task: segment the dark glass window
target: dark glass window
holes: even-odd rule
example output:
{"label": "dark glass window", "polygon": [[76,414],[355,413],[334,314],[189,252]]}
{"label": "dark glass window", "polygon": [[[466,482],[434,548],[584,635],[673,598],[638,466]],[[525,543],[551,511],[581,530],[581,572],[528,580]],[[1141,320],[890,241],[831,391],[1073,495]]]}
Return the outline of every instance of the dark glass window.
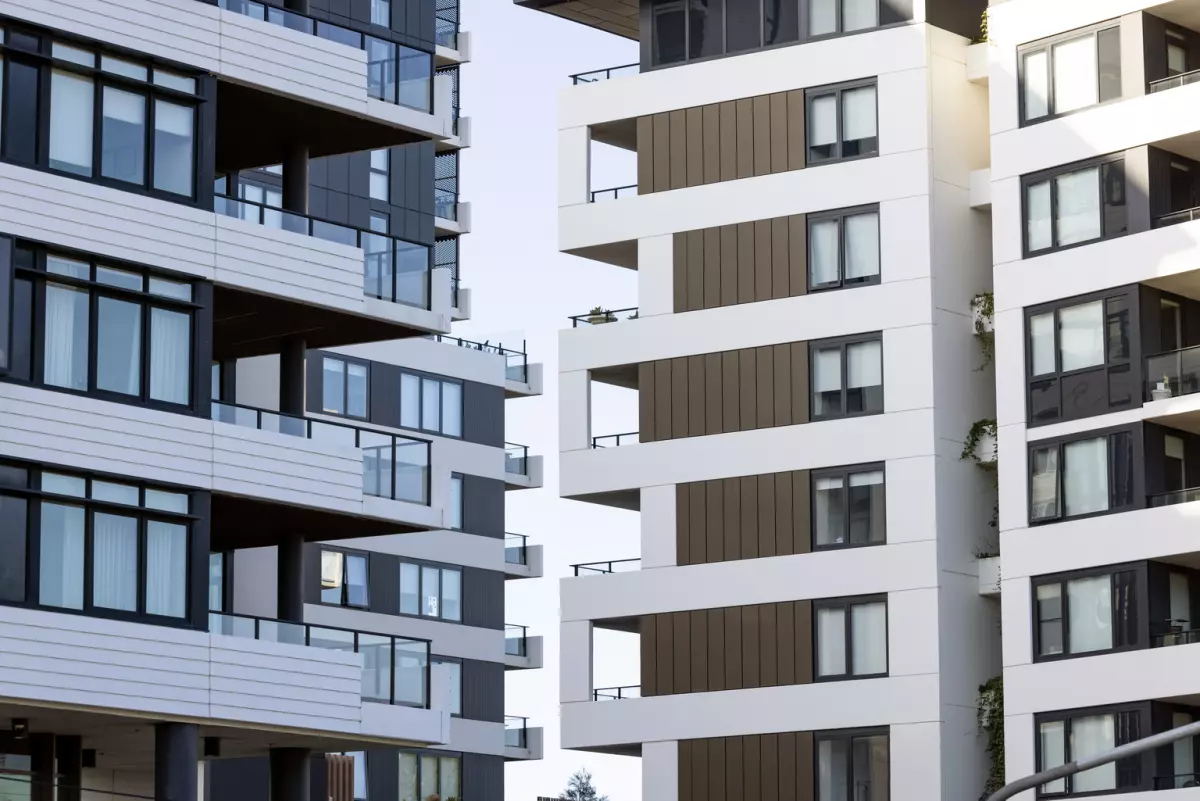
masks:
{"label": "dark glass window", "polygon": [[1050,576],[1033,579],[1035,617],[1034,650],[1036,659],[1083,655],[1136,647],[1138,619],[1137,608],[1136,573],[1133,569],[1107,572],[1099,571],[1065,577]]}
{"label": "dark glass window", "polygon": [[879,333],[850,338],[809,342],[812,389],[812,420],[816,420],[883,412],[883,364],[882,341]]}
{"label": "dark glass window", "polygon": [[1127,229],[1127,213],[1125,197],[1124,156],[1120,155],[1051,172],[1024,177],[1023,182],[1025,252],[1030,255],[1125,234]]}
{"label": "dark glass window", "polygon": [[[1044,713],[1036,716],[1036,765],[1039,772],[1096,754],[1142,738],[1139,711],[1114,708],[1098,708],[1090,710],[1078,710],[1067,713]],[[1037,791],[1038,797],[1068,796],[1078,794],[1096,794],[1138,788],[1141,783],[1141,756],[1135,756],[1107,764],[1041,785]]]}
{"label": "dark glass window", "polygon": [[799,8],[795,0],[763,0],[764,22],[763,43],[767,46],[797,41],[799,37]]}
{"label": "dark glass window", "polygon": [[369,363],[327,356],[323,358],[322,410],[324,413],[342,415],[366,419],[368,415],[369,373]]}
{"label": "dark glass window", "polygon": [[878,137],[876,85],[873,80],[869,82],[806,90],[808,161],[810,165],[833,161],[876,155],[878,151]]}
{"label": "dark glass window", "polygon": [[667,64],[685,61],[687,56],[686,10],[682,0],[656,0],[651,12],[653,33],[652,46],[652,63],[657,64]]}
{"label": "dark glass window", "polygon": [[1018,53],[1019,64],[1022,124],[1047,119],[1121,97],[1120,33],[1118,24],[1106,23],[1106,27],[1077,31],[1020,47]]}
{"label": "dark glass window", "polygon": [[817,801],[888,801],[890,788],[890,771],[889,738],[886,730],[871,732],[842,733],[838,732],[820,733],[816,735]]}
{"label": "dark glass window", "polygon": [[726,0],[691,0],[688,23],[689,29],[689,58],[695,59],[718,55],[724,51],[724,7]]}
{"label": "dark glass window", "polygon": [[812,474],[813,517],[813,544],[815,549],[836,548],[883,544],[886,540],[886,513],[884,467],[880,465],[863,466],[816,471]]}
{"label": "dark glass window", "polygon": [[0,601],[22,603],[26,597],[26,578],[28,543],[28,511],[29,501],[25,498],[0,494]]}
{"label": "dark glass window", "polygon": [[410,562],[400,562],[400,613],[418,615],[452,621],[462,621],[463,586],[461,569]]}
{"label": "dark glass window", "polygon": [[4,60],[3,71],[6,82],[3,93],[5,103],[3,123],[0,133],[5,158],[19,164],[33,165],[38,163],[38,126],[41,71],[36,65],[10,57]]}
{"label": "dark glass window", "polygon": [[1030,449],[1030,523],[1036,523],[1128,509],[1134,505],[1133,434],[1129,431],[1119,431],[1113,433],[1087,436],[1045,444],[1035,444]]}
{"label": "dark glass window", "polygon": [[808,289],[812,291],[879,283],[880,278],[879,207],[869,207],[808,215]]}
{"label": "dark glass window", "polygon": [[325,603],[362,608],[369,607],[369,562],[367,554],[355,554],[325,549],[321,553],[321,601]]}
{"label": "dark glass window", "polygon": [[463,386],[462,382],[403,372],[400,381],[400,423],[402,427],[433,432],[453,437],[461,437],[463,430]]}
{"label": "dark glass window", "polygon": [[760,47],[762,31],[761,12],[762,0],[726,0],[726,52],[733,53]]}
{"label": "dark glass window", "polygon": [[885,596],[869,597],[814,602],[814,627],[816,639],[816,675],[819,680],[840,680],[855,678],[886,676],[888,672],[887,604]]}

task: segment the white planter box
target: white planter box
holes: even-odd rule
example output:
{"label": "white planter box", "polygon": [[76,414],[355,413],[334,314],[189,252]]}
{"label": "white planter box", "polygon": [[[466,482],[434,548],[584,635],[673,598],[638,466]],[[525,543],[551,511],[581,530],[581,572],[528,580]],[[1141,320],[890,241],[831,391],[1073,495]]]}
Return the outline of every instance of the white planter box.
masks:
{"label": "white planter box", "polygon": [[983,596],[994,596],[1000,594],[1000,556],[982,558],[977,560],[978,569],[979,593]]}
{"label": "white planter box", "polygon": [[989,76],[989,44],[985,42],[977,44],[969,45],[966,49],[966,64],[967,80],[973,83],[987,85]]}

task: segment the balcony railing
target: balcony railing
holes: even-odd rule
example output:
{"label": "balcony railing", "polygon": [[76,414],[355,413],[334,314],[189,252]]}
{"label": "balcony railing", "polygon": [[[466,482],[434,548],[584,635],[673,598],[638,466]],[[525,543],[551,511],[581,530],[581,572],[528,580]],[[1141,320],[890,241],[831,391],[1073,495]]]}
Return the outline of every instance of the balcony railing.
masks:
{"label": "balcony railing", "polygon": [[629,308],[610,310],[604,309],[581,315],[570,316],[569,318],[572,322],[572,328],[576,328],[582,325],[591,326],[616,322],[622,319],[636,319],[638,315],[638,307],[629,307]]}
{"label": "balcony railing", "polygon": [[252,0],[217,0],[218,7],[248,17],[362,50],[367,53],[368,93],[373,98],[427,112],[432,111],[432,93],[433,54],[374,37],[298,13]]}
{"label": "balcony railing", "polygon": [[505,537],[505,562],[509,564],[522,565],[527,565],[527,536],[509,533]]}
{"label": "balcony railing", "polygon": [[1152,228],[1159,228],[1194,221],[1200,214],[1200,207],[1196,207],[1166,214],[1154,218],[1152,222]]}
{"label": "balcony railing", "polygon": [[1151,634],[1151,647],[1167,647],[1200,642],[1200,629],[1191,628],[1189,620],[1166,620],[1162,625],[1157,627],[1159,631]]}
{"label": "balcony railing", "polygon": [[1157,354],[1146,357],[1146,374],[1145,400],[1150,401],[1200,392],[1200,345]]}
{"label": "balcony railing", "polygon": [[606,435],[593,437],[591,447],[594,449],[625,446],[639,443],[639,432],[634,432],[610,435]]}
{"label": "balcony railing", "polygon": [[624,686],[595,689],[593,691],[593,701],[599,701],[620,700],[634,698],[640,698],[640,685],[633,685],[629,686]]}
{"label": "balcony railing", "polygon": [[363,654],[362,699],[368,701],[424,708],[429,708],[430,664],[430,641],[242,615],[209,612],[209,633],[273,642]]}
{"label": "balcony railing", "polygon": [[455,192],[435,187],[435,201],[434,205],[435,217],[442,219],[453,221],[457,221],[458,194]]}
{"label": "balcony railing", "polygon": [[1195,70],[1187,72],[1150,82],[1149,87],[1150,94],[1182,86],[1200,81],[1200,70]]}
{"label": "balcony railing", "polygon": [[603,82],[617,77],[640,74],[640,63],[633,63],[589,72],[572,75],[571,78],[574,85]]}
{"label": "balcony railing", "polygon": [[511,443],[505,443],[505,471],[511,474],[524,476],[528,476],[528,446]]}
{"label": "balcony railing", "polygon": [[527,627],[522,625],[506,624],[505,629],[505,653],[509,655],[523,657],[527,655]]}
{"label": "balcony railing", "polygon": [[1154,790],[1163,790],[1200,787],[1200,773],[1187,773],[1170,776],[1154,776]]}
{"label": "balcony railing", "polygon": [[214,197],[214,210],[217,214],[348,246],[361,248],[364,252],[364,294],[369,297],[425,309],[430,309],[431,294],[430,290],[431,256],[429,247],[371,231],[343,225],[224,195]]}
{"label": "balcony railing", "polygon": [[493,344],[489,342],[478,342],[447,335],[436,334],[432,336],[436,341],[449,343],[463,347],[504,356],[506,363],[506,376],[508,380],[524,383],[528,383],[528,364],[524,341],[520,350],[504,347],[501,343]]}
{"label": "balcony railing", "polygon": [[634,559],[615,560],[604,562],[586,563],[572,565],[575,577],[581,576],[600,575],[625,572],[635,572],[640,570],[640,558],[632,558]]}
{"label": "balcony railing", "polygon": [[516,748],[527,748],[527,729],[528,717],[506,716],[504,720],[505,726],[505,746]]}
{"label": "balcony railing", "polygon": [[599,190],[590,191],[590,202],[594,203],[607,200],[614,200],[637,195],[639,187],[636,184]]}
{"label": "balcony railing", "polygon": [[363,491],[365,495],[428,505],[429,501],[430,442],[346,425],[279,413],[252,407],[213,401],[211,416],[214,421],[302,438],[322,443],[362,449],[363,453]]}
{"label": "balcony railing", "polygon": [[34,779],[31,774],[3,768],[0,772],[0,798],[4,801],[37,798],[72,799],[86,798],[90,801],[174,801],[174,796],[149,796],[110,791],[75,785],[59,781]]}
{"label": "balcony railing", "polygon": [[1191,488],[1148,496],[1148,506],[1152,508],[1188,503],[1195,501],[1200,500],[1200,488]]}

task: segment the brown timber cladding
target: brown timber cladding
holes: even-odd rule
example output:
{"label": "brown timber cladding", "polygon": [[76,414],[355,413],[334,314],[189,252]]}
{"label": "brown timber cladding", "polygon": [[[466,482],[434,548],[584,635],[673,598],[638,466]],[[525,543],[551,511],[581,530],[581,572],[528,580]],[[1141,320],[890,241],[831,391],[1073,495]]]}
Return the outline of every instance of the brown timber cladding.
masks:
{"label": "brown timber cladding", "polygon": [[676,544],[677,564],[681,566],[806,553],[811,551],[811,521],[810,478],[808,470],[678,484],[676,490]]}
{"label": "brown timber cladding", "polygon": [[676,313],[798,296],[807,293],[807,232],[805,214],[677,233],[673,236],[673,306]]}
{"label": "brown timber cladding", "polygon": [[812,601],[805,600],[768,604],[644,615],[640,620],[641,656],[641,694],[646,697],[664,695],[803,684],[813,682]]}
{"label": "brown timber cladding", "polygon": [[805,106],[804,89],[638,117],[637,122],[638,182],[640,195],[801,169],[805,166]]}
{"label": "brown timber cladding", "polygon": [[661,360],[640,364],[638,376],[640,441],[647,442],[807,423],[809,419],[809,383],[808,346],[805,341]]}
{"label": "brown timber cladding", "polygon": [[690,801],[814,801],[814,739],[811,731],[774,734],[752,735],[679,741],[678,777],[679,799]]}

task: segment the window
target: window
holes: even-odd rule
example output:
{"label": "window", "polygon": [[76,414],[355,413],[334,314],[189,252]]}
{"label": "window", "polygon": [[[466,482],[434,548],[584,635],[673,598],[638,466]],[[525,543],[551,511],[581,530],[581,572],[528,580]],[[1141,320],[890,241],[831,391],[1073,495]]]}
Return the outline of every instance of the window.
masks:
{"label": "window", "polygon": [[462,715],[462,662],[443,657],[432,657],[431,666],[442,666],[447,676],[450,687],[450,710],[452,715]]}
{"label": "window", "polygon": [[391,0],[371,0],[371,24],[386,27],[390,27],[391,21]]}
{"label": "window", "polygon": [[[1037,771],[1042,771],[1096,754],[1141,738],[1140,716],[1137,710],[1085,711],[1073,713],[1049,713],[1036,716]],[[1038,787],[1039,797],[1088,793],[1137,788],[1141,783],[1141,756],[1135,756],[1106,764]]]}
{"label": "window", "polygon": [[460,474],[452,474],[450,484],[450,499],[449,504],[450,526],[451,530],[462,530],[463,526],[463,515],[464,511],[463,502],[463,476]]}
{"label": "window", "polygon": [[817,801],[888,801],[890,778],[888,733],[884,730],[855,733],[825,733],[816,735],[817,761]]}
{"label": "window", "polygon": [[812,474],[813,490],[813,527],[814,549],[835,548],[882,544],[886,541],[885,522],[884,467],[872,466],[816,471]]}
{"label": "window", "polygon": [[323,360],[322,411],[326,413],[361,418],[367,418],[368,376],[368,364],[340,358],[325,356]]}
{"label": "window", "polygon": [[1133,435],[1129,430],[1109,434],[1033,446],[1030,450],[1030,523],[1036,523],[1132,508],[1133,503]]}
{"label": "window", "polygon": [[1078,574],[1064,578],[1052,576],[1035,579],[1033,583],[1035,615],[1035,652],[1037,660],[1137,647],[1138,637],[1136,574],[1132,569],[1120,571]]}
{"label": "window", "polygon": [[887,635],[887,613],[886,596],[868,599],[853,599],[834,601],[818,601],[814,603],[816,622],[817,677],[822,680],[885,676],[888,672]]}
{"label": "window", "polygon": [[878,145],[876,99],[876,86],[873,81],[867,84],[854,84],[808,90],[806,94],[808,109],[808,164],[813,165],[828,162],[877,155]]}
{"label": "window", "polygon": [[831,34],[855,31],[878,27],[879,23],[879,15],[878,0],[806,0],[808,16],[808,33],[810,37],[817,37]]}
{"label": "window", "polygon": [[392,103],[408,106],[424,112],[432,112],[433,54],[365,35],[364,39],[368,65],[368,92],[369,96]]}
{"label": "window", "polygon": [[448,801],[461,798],[461,758],[457,756],[444,756],[438,753],[408,752],[402,750],[399,754],[399,788],[398,801],[426,801],[432,797]]}
{"label": "window", "polygon": [[867,210],[850,210],[810,216],[808,221],[809,257],[809,291],[854,286],[880,282],[879,212],[877,207]]}
{"label": "window", "polygon": [[353,554],[330,550],[321,550],[321,601],[325,603],[362,608],[369,607],[369,581],[368,556],[364,554]]}
{"label": "window", "polygon": [[[16,252],[15,309],[12,378],[45,386],[177,410],[192,407],[193,359],[193,318],[196,308],[192,283],[159,277],[142,269],[117,268],[87,260],[18,246]],[[34,286],[45,286],[40,299]],[[36,298],[43,304],[33,309]]]}
{"label": "window", "polygon": [[1106,23],[1107,27],[1078,32],[1025,46],[1018,50],[1021,92],[1021,117],[1024,125],[1121,97],[1120,32],[1118,23]]}
{"label": "window", "polygon": [[810,352],[812,391],[812,420],[816,420],[883,412],[883,382],[882,343],[879,333],[865,336],[845,339],[810,342]]}
{"label": "window", "polygon": [[418,615],[452,621],[462,621],[462,585],[461,570],[406,562],[400,562],[400,613]]}
{"label": "window", "polygon": [[1027,255],[1125,234],[1127,227],[1123,155],[1054,173],[1024,177],[1025,249]]}
{"label": "window", "polygon": [[1189,63],[1187,37],[1176,30],[1166,29],[1167,78],[1183,74],[1189,71]]}
{"label": "window", "polygon": [[414,374],[405,372],[401,374],[400,399],[400,426],[438,433],[446,436],[459,437],[463,436],[463,387],[462,382]]}
{"label": "window", "polygon": [[[371,198],[387,202],[390,197],[389,179],[390,175],[390,151],[385,149],[371,151],[370,158],[369,193]],[[386,233],[386,227],[383,232]]]}

